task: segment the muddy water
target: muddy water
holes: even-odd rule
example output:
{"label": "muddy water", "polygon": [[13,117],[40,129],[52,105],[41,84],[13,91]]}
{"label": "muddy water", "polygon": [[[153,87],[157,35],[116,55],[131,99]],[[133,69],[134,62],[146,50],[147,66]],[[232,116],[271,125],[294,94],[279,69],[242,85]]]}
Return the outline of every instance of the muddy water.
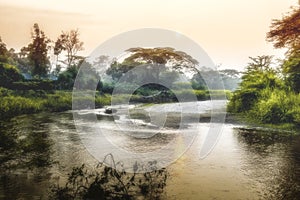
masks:
{"label": "muddy water", "polygon": [[[190,149],[175,162],[167,167],[169,174],[165,191],[164,199],[294,199],[300,199],[300,138],[298,137],[275,140],[267,138],[263,138],[252,140],[239,129],[240,125],[224,123],[221,136],[213,151],[205,159],[199,159],[199,152],[210,125],[209,123],[200,123],[198,127],[198,134]],[[81,139],[76,131],[71,111],[63,113],[44,113],[33,115],[20,116],[6,122],[1,122],[0,127],[0,199],[47,199],[49,187],[52,183],[64,182],[67,174],[74,167],[83,164],[93,166],[97,161],[88,152],[82,143]],[[163,130],[160,136],[153,140],[131,138],[113,133],[112,139],[128,148],[143,152],[150,148],[155,148],[159,144],[167,141],[167,137],[171,133]],[[114,118],[99,114],[98,120],[102,127],[109,129],[113,122]],[[210,111],[209,102],[202,102],[201,107],[204,114]],[[164,110],[172,109],[173,105],[165,104]],[[155,105],[152,110],[160,110],[163,108]],[[147,120],[138,121],[144,127]],[[257,130],[254,134],[260,134]],[[96,112],[103,112],[102,109]],[[171,125],[168,130],[172,129]]]}

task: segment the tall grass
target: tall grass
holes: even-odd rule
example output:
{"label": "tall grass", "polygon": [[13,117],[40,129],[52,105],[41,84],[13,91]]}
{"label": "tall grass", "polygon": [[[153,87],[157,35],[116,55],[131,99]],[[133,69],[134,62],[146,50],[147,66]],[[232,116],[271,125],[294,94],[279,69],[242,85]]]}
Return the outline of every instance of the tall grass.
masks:
{"label": "tall grass", "polygon": [[[0,88],[0,99],[1,97],[0,106],[0,119],[5,119],[22,114],[28,114],[40,112],[44,111],[51,112],[55,112],[64,111],[72,109],[72,91],[55,91],[47,93],[43,91],[34,91],[32,90],[24,92],[22,91],[14,91],[3,88]],[[102,107],[106,105],[110,104],[110,95],[96,95],[95,98],[89,99],[82,99],[83,101],[94,100],[96,108]]]}
{"label": "tall grass", "polygon": [[[23,91],[11,90],[0,87],[0,119],[6,119],[17,115],[35,113],[44,111],[51,112],[56,112],[70,110],[72,109],[72,100],[75,100],[83,105],[95,105],[95,108],[99,108],[111,104],[111,100],[112,96],[109,94],[96,94],[94,98],[94,92],[93,92],[85,97],[80,95],[73,94],[72,91],[57,91],[29,90]],[[132,103],[150,103],[177,102],[176,94],[182,97],[187,97],[194,96],[198,100],[219,99],[217,98],[224,99],[225,95],[229,97],[230,91],[212,90],[213,91],[202,90],[196,90],[182,89],[172,92],[168,91],[149,98],[141,94],[119,94],[114,96],[113,99],[114,103],[120,103],[125,102],[129,99]],[[186,98],[187,101],[193,98]]]}

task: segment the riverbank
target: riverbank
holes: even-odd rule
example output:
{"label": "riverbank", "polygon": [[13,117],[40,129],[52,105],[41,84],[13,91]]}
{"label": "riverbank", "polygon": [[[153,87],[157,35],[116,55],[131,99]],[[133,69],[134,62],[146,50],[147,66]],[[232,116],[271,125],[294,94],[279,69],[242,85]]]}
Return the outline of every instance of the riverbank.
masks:
{"label": "riverbank", "polygon": [[259,132],[262,133],[276,135],[276,137],[288,137],[293,136],[300,135],[300,125],[293,122],[289,122],[276,124],[268,123],[264,123],[255,119],[244,114],[238,113],[227,113],[226,118],[226,122],[229,123],[236,124],[240,124],[244,127],[243,130],[253,133]]}
{"label": "riverbank", "polygon": [[[60,112],[70,110],[72,109],[73,91],[53,90],[48,91],[42,90],[12,90],[5,88],[0,87],[0,96],[1,100],[0,105],[0,119],[4,120],[16,116],[23,114],[30,114],[42,112]],[[163,94],[152,97],[148,97],[140,94],[119,94],[113,97],[115,103],[124,101],[124,99],[130,99],[130,103],[154,103],[177,102],[176,96],[172,93],[161,93]],[[225,94],[227,97],[231,96],[229,91],[223,91],[215,90],[211,91],[201,90],[181,90],[176,92],[180,95],[195,95],[198,101],[209,100],[212,96],[215,99],[220,98],[224,98]],[[95,108],[101,108],[107,105],[111,105],[111,94],[100,94],[99,92],[95,92],[95,97],[89,95],[89,97],[78,97],[77,101],[78,100],[83,102],[90,101],[95,101]]]}
{"label": "riverbank", "polygon": [[[20,91],[11,90],[4,88],[0,88],[0,95],[1,99],[0,106],[0,119],[4,120],[13,117],[23,114],[30,114],[42,112],[60,112],[70,110],[72,109],[72,91],[46,91],[40,90],[32,91],[34,90]],[[100,108],[106,105],[110,104],[110,95],[95,95],[95,107]],[[87,98],[82,98],[83,101],[94,100]]]}

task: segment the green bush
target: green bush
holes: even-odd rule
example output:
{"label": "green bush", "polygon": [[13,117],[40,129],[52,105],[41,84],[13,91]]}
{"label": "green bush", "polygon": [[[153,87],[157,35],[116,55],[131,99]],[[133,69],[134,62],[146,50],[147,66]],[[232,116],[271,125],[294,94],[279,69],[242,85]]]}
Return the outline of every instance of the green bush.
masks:
{"label": "green bush", "polygon": [[248,116],[254,120],[264,123],[269,124],[275,124],[292,123],[299,124],[300,108],[300,96],[292,92],[287,92],[283,90],[277,89],[273,90],[269,88],[261,91],[260,97],[258,101],[248,113]]}
{"label": "green bush", "polygon": [[114,87],[115,86],[114,83],[110,83],[104,82],[101,89],[99,90],[103,93],[112,94]]}
{"label": "green bush", "polygon": [[250,89],[239,90],[234,93],[231,98],[227,108],[229,112],[237,113],[242,112],[249,111],[257,101],[259,97],[260,94],[258,90],[257,89],[249,88]]}
{"label": "green bush", "polygon": [[6,88],[0,87],[0,97],[3,97],[8,96],[12,94],[12,91]]}
{"label": "green bush", "polygon": [[55,86],[54,81],[50,80],[37,80],[39,81],[35,81],[15,82],[11,83],[8,87],[11,89],[16,90],[54,90]]}
{"label": "green bush", "polygon": [[289,107],[290,106],[285,94],[283,94],[283,92],[276,91],[279,93],[272,92],[269,96],[268,94],[268,98],[261,100],[257,103],[252,112],[255,112],[255,115],[261,122],[266,123],[271,123],[276,124],[280,123],[291,122],[292,118],[291,114],[288,113]]}
{"label": "green bush", "polygon": [[196,96],[197,100],[205,100],[209,99],[209,92],[206,90],[195,90],[193,91]]}
{"label": "green bush", "polygon": [[20,81],[23,80],[23,76],[21,75],[19,71],[15,66],[0,62],[0,87],[9,87],[12,83],[16,81]]}

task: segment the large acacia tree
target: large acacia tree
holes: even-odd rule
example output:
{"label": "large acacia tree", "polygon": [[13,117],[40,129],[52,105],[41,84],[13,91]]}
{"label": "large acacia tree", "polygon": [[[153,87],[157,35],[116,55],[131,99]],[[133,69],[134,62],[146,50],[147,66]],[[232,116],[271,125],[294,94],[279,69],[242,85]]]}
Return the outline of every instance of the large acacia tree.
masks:
{"label": "large acacia tree", "polygon": [[160,74],[166,70],[171,71],[183,72],[186,70],[191,70],[195,72],[197,71],[196,66],[199,62],[193,58],[189,55],[184,52],[175,50],[174,48],[167,47],[147,48],[138,47],[134,48],[131,48],[125,51],[130,55],[124,59],[122,63],[115,61],[107,71],[107,74],[112,75],[113,78],[119,78],[125,73],[137,66],[142,65],[149,65],[149,71],[148,76],[151,76],[157,80],[160,78]]}

